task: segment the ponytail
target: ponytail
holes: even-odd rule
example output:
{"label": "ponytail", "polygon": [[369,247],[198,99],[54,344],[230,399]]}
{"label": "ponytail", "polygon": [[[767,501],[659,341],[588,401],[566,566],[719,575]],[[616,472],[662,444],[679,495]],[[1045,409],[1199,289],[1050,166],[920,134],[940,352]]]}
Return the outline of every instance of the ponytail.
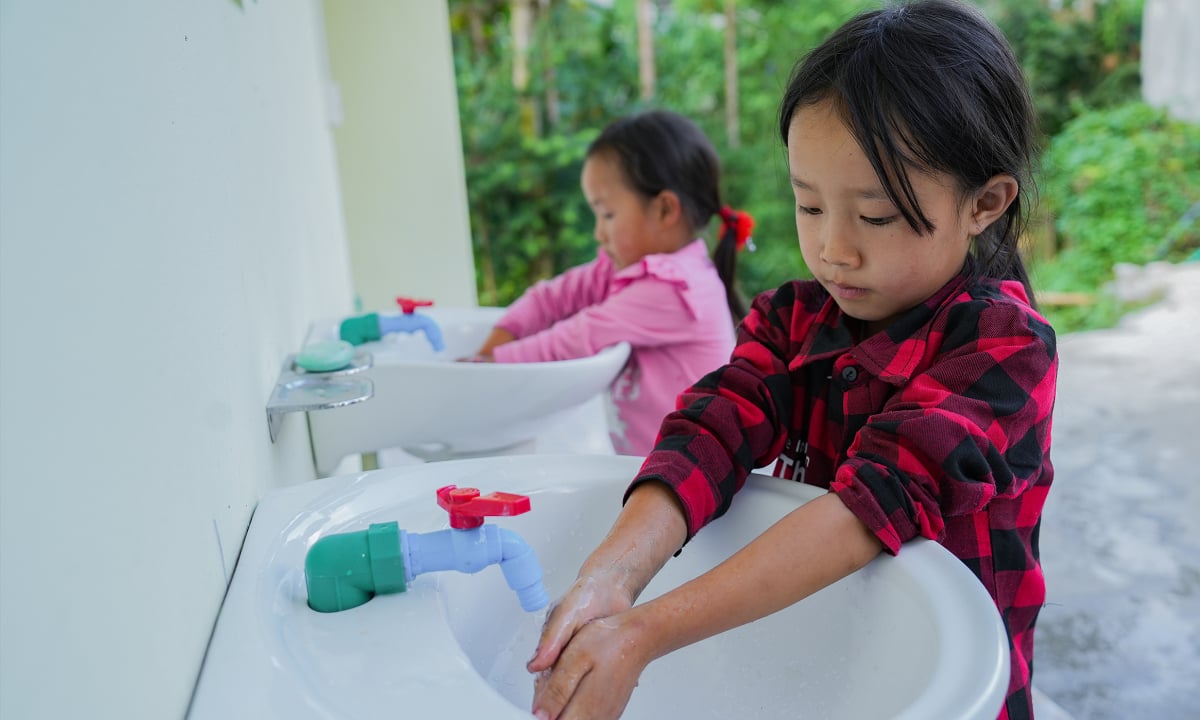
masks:
{"label": "ponytail", "polygon": [[726,289],[726,299],[736,324],[740,322],[748,312],[746,304],[736,286],[737,253],[746,247],[753,252],[755,248],[751,234],[756,221],[745,211],[736,211],[727,206],[722,206],[718,213],[721,219],[721,224],[718,234],[718,242],[713,254],[713,262]]}
{"label": "ponytail", "polygon": [[600,153],[611,153],[621,168],[630,188],[645,198],[653,198],[668,189],[678,196],[689,228],[697,234],[709,225],[714,214],[720,215],[722,222],[713,256],[713,262],[726,289],[727,302],[736,323],[746,315],[747,308],[735,286],[736,254],[744,247],[754,248],[749,236],[755,223],[749,214],[722,205],[720,187],[721,165],[715,149],[703,131],[686,117],[672,111],[654,110],[620,118],[609,124],[589,146],[585,156],[592,157]]}

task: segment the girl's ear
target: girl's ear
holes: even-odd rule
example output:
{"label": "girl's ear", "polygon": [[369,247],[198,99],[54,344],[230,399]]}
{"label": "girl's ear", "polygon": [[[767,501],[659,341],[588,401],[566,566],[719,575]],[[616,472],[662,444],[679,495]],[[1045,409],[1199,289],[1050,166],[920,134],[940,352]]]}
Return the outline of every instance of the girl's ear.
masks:
{"label": "girl's ear", "polygon": [[672,225],[683,220],[683,210],[681,202],[677,194],[670,190],[663,190],[653,201],[653,212],[661,224],[668,226]]}
{"label": "girl's ear", "polygon": [[1005,213],[1019,193],[1019,183],[1012,175],[1000,174],[989,179],[980,190],[974,194],[970,218],[970,234],[977,235]]}

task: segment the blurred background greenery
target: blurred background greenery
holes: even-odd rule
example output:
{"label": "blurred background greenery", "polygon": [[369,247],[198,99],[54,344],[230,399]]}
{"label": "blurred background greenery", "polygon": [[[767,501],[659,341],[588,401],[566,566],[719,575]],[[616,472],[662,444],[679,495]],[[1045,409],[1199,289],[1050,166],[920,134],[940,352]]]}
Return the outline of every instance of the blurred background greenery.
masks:
{"label": "blurred background greenery", "polygon": [[[739,258],[739,283],[747,296],[808,274],[798,251],[783,147],[777,132],[778,103],[794,62],[855,12],[879,5],[873,0],[449,0],[472,230],[481,305],[507,305],[532,283],[595,257],[591,215],[578,186],[585,146],[611,118],[650,107],[672,108],[694,119],[715,142],[724,164],[723,187],[727,204],[748,210],[756,219],[755,252]],[[1043,137],[1037,204],[1024,245],[1042,306],[1060,332],[1107,326],[1128,309],[1103,290],[1117,264],[1183,260],[1200,246],[1200,125],[1178,121],[1140,101],[1140,58],[1143,0],[974,0],[1008,37],[1028,77]]]}

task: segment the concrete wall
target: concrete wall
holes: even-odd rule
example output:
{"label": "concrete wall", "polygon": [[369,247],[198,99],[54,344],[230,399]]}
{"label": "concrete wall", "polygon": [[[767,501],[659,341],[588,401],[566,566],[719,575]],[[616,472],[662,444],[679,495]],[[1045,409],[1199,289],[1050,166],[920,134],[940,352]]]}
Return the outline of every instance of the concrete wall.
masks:
{"label": "concrete wall", "polygon": [[1146,0],[1143,19],[1142,63],[1143,97],[1150,104],[1167,107],[1173,116],[1200,123],[1200,0]]}
{"label": "concrete wall", "polygon": [[396,310],[394,299],[400,295],[434,300],[437,305],[473,308],[477,303],[447,6],[445,2],[381,0],[324,0],[332,71],[340,92],[343,120],[334,132],[342,185],[354,283],[366,311]]}
{"label": "concrete wall", "polygon": [[119,2],[0,1],[0,718],[179,718],[185,713],[215,619],[256,502],[268,490],[314,477],[304,416],[288,416],[277,444],[269,441],[264,408],[285,354],[297,348],[311,318],[349,312],[354,298],[328,113],[328,63],[319,1],[150,0]]}

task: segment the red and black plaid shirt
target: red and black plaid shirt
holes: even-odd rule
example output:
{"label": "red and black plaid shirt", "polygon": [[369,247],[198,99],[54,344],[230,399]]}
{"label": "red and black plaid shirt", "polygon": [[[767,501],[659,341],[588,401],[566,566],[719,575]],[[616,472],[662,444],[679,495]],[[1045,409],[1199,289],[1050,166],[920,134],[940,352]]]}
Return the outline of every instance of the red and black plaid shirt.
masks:
{"label": "red and black plaid shirt", "polygon": [[1021,283],[972,280],[960,276],[876,335],[857,340],[843,313],[815,281],[794,282],[758,297],[742,325],[731,361],[679,395],[678,410],[664,419],[657,444],[633,484],[656,479],[674,488],[684,506],[689,537],[725,511],[750,472],[776,461],[775,474],[831,489],[876,534],[886,551],[896,554],[905,541],[920,535],[940,542],[974,572],[995,600],[1011,641],[1012,673],[1003,719],[1031,717],[1030,680],[1034,625],[1046,593],[1037,551],[1040,516],[1053,474],[1049,453],[1057,367],[1056,339],[1052,328],[1031,308]]}

